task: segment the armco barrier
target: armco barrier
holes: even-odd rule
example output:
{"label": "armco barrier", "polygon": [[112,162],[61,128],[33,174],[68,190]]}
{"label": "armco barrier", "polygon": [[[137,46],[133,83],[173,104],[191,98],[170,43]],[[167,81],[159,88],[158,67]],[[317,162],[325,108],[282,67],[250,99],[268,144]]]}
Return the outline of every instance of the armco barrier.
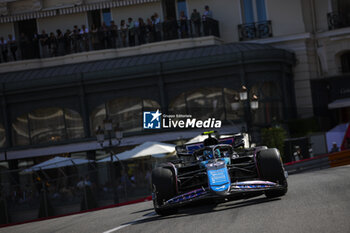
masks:
{"label": "armco barrier", "polygon": [[152,200],[152,196],[148,196],[137,200],[130,201],[122,203],[110,205],[102,207],[86,210],[77,212],[60,215],[48,217],[40,218],[35,219],[21,222],[4,224],[0,224],[0,228],[17,225],[34,222],[40,221],[57,218],[62,217],[84,213],[96,211],[106,209],[123,206],[127,205],[134,204],[142,202],[150,201]]}
{"label": "armco barrier", "polygon": [[337,152],[330,154],[321,155],[316,157],[311,158],[293,162],[286,163],[284,164],[286,171],[290,174],[298,173],[300,172],[313,170],[317,169],[321,169],[340,166],[346,165],[350,164],[350,150],[346,150],[346,151]]}
{"label": "armco barrier", "polygon": [[333,167],[341,166],[350,164],[350,150],[344,150],[346,151],[336,152],[338,153],[329,154],[329,156],[330,166]]}

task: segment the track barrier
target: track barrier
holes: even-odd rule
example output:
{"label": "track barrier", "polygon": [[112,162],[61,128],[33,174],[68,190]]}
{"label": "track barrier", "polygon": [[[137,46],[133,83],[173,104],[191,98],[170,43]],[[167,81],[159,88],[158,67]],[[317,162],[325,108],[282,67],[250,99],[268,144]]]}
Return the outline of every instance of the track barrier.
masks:
{"label": "track barrier", "polygon": [[314,170],[327,168],[341,166],[350,164],[350,150],[344,150],[346,151],[337,152],[329,154],[322,155],[307,159],[291,162],[283,164],[285,168],[288,173],[291,174]]}

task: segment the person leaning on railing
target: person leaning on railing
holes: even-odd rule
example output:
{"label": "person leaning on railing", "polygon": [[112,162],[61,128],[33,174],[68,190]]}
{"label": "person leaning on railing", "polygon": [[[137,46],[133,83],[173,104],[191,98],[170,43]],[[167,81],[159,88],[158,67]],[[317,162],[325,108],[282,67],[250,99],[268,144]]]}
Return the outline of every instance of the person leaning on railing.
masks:
{"label": "person leaning on railing", "polygon": [[8,37],[8,46],[9,46],[12,57],[12,58],[15,62],[17,59],[16,53],[18,48],[17,43],[15,39],[16,38],[11,35],[13,34],[9,34]]}
{"label": "person leaning on railing", "polygon": [[8,48],[7,41],[2,37],[0,37],[0,47],[2,58],[3,61],[6,62],[8,61]]}
{"label": "person leaning on railing", "polygon": [[205,10],[202,16],[203,23],[204,35],[207,36],[212,34],[213,17],[213,14],[211,10],[210,10],[208,5],[206,5],[205,8]]}
{"label": "person leaning on railing", "polygon": [[109,26],[110,31],[111,43],[111,48],[117,48],[118,34],[118,27],[113,20],[112,22],[111,20],[110,24],[110,28]]}
{"label": "person leaning on railing", "polygon": [[191,15],[191,19],[193,26],[194,24],[195,34],[197,37],[200,36],[201,32],[200,34],[201,28],[201,17],[199,11],[198,13],[196,9],[193,9],[193,11]]}
{"label": "person leaning on railing", "polygon": [[181,38],[187,38],[188,36],[188,28],[187,17],[184,12],[185,11],[181,11],[180,16],[180,26]]}

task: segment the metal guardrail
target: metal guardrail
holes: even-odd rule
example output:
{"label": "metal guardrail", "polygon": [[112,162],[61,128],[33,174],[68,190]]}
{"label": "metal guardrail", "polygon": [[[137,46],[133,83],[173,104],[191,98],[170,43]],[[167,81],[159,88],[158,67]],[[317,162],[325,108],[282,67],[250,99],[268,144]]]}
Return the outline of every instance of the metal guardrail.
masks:
{"label": "metal guardrail", "polygon": [[346,151],[337,152],[335,153],[322,155],[308,159],[292,162],[284,164],[285,170],[290,174],[300,173],[305,171],[309,171],[322,169],[340,166],[346,165],[350,165],[350,150],[346,150]]}

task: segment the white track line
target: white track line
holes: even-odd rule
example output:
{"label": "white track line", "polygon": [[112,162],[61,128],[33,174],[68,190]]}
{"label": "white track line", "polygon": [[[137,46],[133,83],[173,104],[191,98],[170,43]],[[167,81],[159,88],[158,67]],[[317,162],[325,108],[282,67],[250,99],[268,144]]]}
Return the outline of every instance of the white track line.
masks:
{"label": "white track line", "polygon": [[157,214],[154,212],[147,214],[144,216],[133,221],[126,224],[124,224],[115,228],[109,230],[102,233],[109,233],[114,232],[129,226],[134,224],[142,220],[146,219],[155,215]]}

